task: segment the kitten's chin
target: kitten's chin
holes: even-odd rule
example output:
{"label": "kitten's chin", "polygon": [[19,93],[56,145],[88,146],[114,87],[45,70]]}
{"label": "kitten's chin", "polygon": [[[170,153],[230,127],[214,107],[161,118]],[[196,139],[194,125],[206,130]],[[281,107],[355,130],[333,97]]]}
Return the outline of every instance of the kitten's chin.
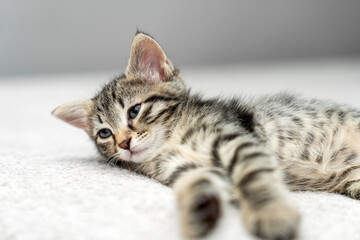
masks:
{"label": "kitten's chin", "polygon": [[129,150],[122,152],[121,157],[121,158],[123,161],[127,161],[131,162],[140,163],[146,160],[149,156],[149,149],[142,149],[144,150],[134,151],[129,151]]}
{"label": "kitten's chin", "polygon": [[148,156],[148,149],[143,149],[145,150],[141,150],[136,152],[131,152],[130,155],[130,161],[138,163],[140,163],[144,161],[145,161]]}

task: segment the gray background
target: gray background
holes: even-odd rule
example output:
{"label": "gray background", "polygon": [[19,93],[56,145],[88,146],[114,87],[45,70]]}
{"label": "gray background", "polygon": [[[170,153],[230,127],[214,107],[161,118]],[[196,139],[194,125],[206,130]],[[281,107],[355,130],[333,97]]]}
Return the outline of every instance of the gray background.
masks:
{"label": "gray background", "polygon": [[137,28],[153,35],[165,49],[176,65],[181,66],[219,65],[249,62],[284,61],[299,59],[360,56],[360,1],[333,0],[283,0],[259,1],[255,0],[229,1],[190,0],[174,1],[163,1],[105,0],[101,1],[75,0],[50,1],[46,0],[0,0],[0,76],[15,75],[74,72],[99,71],[114,69],[123,70],[127,61],[131,40]]}

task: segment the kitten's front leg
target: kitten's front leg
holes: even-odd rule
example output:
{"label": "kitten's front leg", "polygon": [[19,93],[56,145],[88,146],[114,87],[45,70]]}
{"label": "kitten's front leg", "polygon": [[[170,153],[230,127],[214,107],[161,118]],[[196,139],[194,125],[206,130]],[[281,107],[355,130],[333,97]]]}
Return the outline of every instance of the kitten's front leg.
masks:
{"label": "kitten's front leg", "polygon": [[263,143],[253,136],[242,135],[234,138],[234,135],[224,136],[220,137],[214,146],[216,155],[222,160],[214,163],[223,164],[225,169],[227,169],[235,188],[235,192],[238,194],[240,202],[243,221],[247,229],[256,236],[266,239],[293,239],[296,234],[300,217],[299,213],[289,202],[287,195],[288,193],[284,183],[282,181],[279,173],[280,169],[277,166],[277,162],[272,153],[266,147]]}
{"label": "kitten's front leg", "polygon": [[180,176],[174,184],[173,186],[175,190],[178,199],[180,219],[183,233],[187,238],[196,238],[205,236],[215,227],[221,215],[222,205],[224,200],[228,199],[231,186],[228,177],[223,169],[204,167],[203,167],[190,170]]}

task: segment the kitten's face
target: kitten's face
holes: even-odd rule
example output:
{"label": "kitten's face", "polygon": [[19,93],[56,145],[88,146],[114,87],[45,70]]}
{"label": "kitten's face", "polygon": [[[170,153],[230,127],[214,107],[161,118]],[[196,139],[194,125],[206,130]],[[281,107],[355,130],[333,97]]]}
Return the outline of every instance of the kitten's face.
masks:
{"label": "kitten's face", "polygon": [[131,49],[129,63],[123,76],[114,80],[105,86],[99,94],[92,99],[84,100],[62,105],[52,113],[57,117],[77,127],[84,129],[95,142],[101,154],[109,161],[114,162],[118,160],[135,162],[139,163],[149,158],[156,150],[162,146],[170,131],[178,107],[186,95],[186,91],[178,71],[172,64],[155,40],[144,34],[137,34],[133,41]]}
{"label": "kitten's face", "polygon": [[105,87],[100,94],[93,99],[94,105],[90,120],[91,122],[91,135],[95,142],[101,154],[107,159],[137,162],[141,162],[149,158],[156,150],[162,146],[168,134],[174,120],[175,111],[174,107],[178,105],[182,98],[183,92],[175,88],[169,83],[147,84],[145,81],[130,79],[123,77],[112,82]]}

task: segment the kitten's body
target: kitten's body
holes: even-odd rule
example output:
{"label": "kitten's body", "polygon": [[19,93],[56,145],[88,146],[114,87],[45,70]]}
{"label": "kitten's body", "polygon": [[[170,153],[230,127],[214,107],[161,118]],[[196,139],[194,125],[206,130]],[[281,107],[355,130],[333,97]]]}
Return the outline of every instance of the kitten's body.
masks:
{"label": "kitten's body", "polygon": [[285,94],[255,99],[230,100],[226,101],[217,99],[203,100],[200,96],[190,94],[183,85],[180,75],[155,41],[144,34],[138,34],[134,40],[126,74],[112,81],[93,99],[65,105],[57,109],[54,114],[60,118],[76,126],[86,130],[108,162],[130,162],[138,164],[134,170],[147,175],[175,189],[179,202],[181,221],[184,234],[189,237],[205,236],[215,225],[221,213],[221,205],[233,195],[240,201],[243,220],[248,230],[260,237],[272,239],[290,239],[295,235],[299,219],[297,211],[292,207],[287,198],[287,187],[294,190],[315,190],[341,193],[359,199],[360,189],[360,112],[349,107],[312,100],[306,100]]}
{"label": "kitten's body", "polygon": [[[159,168],[159,155],[169,159],[179,154],[192,163],[202,166],[208,166],[225,167],[217,158],[217,140],[226,135],[250,135],[262,142],[275,154],[280,166],[284,173],[284,179],[292,190],[313,190],[343,193],[356,198],[360,191],[352,192],[344,188],[344,184],[355,174],[355,180],[360,179],[360,170],[357,175],[355,171],[350,174],[349,169],[356,170],[355,166],[360,166],[360,111],[343,105],[331,104],[317,100],[308,100],[285,94],[279,94],[274,96],[251,100],[234,100],[227,101],[216,99],[204,100],[197,95],[187,96],[185,102],[178,106],[179,111],[174,113],[178,121],[174,124],[174,128],[169,136],[168,142],[158,149],[153,156],[142,164],[148,174],[160,181],[168,185],[168,177],[178,165],[175,161],[168,160],[168,164],[163,167],[164,169]],[[155,167],[151,169],[153,162]],[[171,155],[166,157],[167,152]]]}

